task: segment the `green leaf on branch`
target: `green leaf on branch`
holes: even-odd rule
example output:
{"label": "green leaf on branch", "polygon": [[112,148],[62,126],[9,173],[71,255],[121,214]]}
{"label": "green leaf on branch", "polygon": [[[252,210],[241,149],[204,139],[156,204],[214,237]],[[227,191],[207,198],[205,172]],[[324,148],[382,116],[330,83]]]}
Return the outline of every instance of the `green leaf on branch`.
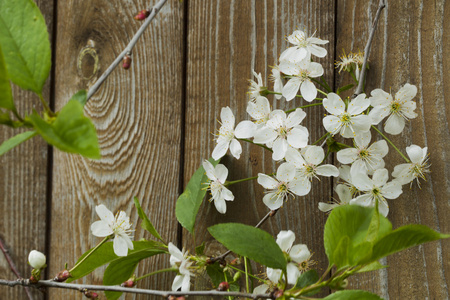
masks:
{"label": "green leaf on branch", "polygon": [[0,48],[0,107],[5,108],[9,110],[15,110],[11,88],[10,82],[9,81],[9,77],[7,72],[5,63],[1,48],[1,45]]}
{"label": "green leaf on branch", "polygon": [[50,144],[65,152],[81,154],[82,155],[89,158],[97,159],[101,157],[99,148],[96,130],[90,119],[84,116],[83,107],[77,100],[70,100],[61,110],[53,123],[49,124],[44,120],[35,112],[28,117],[38,133]]}
{"label": "green leaf on branch", "polygon": [[[121,257],[111,262],[106,269],[104,273],[103,280],[103,285],[117,285],[122,283],[129,279],[133,274],[136,268],[138,263],[142,260],[158,254],[168,253],[167,251],[157,248],[149,248],[136,251],[130,252],[127,256]],[[122,294],[122,292],[117,292],[105,291],[105,294],[109,300],[114,299],[118,299]]]}
{"label": "green leaf on branch", "polygon": [[276,269],[281,269],[285,271],[287,262],[280,248],[271,235],[263,230],[251,226],[235,223],[227,223],[223,224],[220,224],[209,227],[208,230],[212,236],[230,250],[242,256],[247,257],[268,267]]}
{"label": "green leaf on branch", "polygon": [[424,243],[441,239],[449,238],[450,234],[441,234],[423,225],[412,224],[414,225],[409,225],[403,226],[391,232],[380,239],[377,240],[373,247],[373,252],[368,262],[374,261],[394,253],[396,253],[408,248],[419,245]]}
{"label": "green leaf on branch", "polygon": [[137,209],[138,214],[140,219],[142,220],[141,227],[147,231],[151,234],[156,238],[162,241],[163,241],[161,237],[154,227],[150,220],[148,218],[144,211],[142,209],[140,205],[139,201],[137,197],[134,197],[134,202]]}
{"label": "green leaf on branch", "polygon": [[23,142],[33,137],[38,134],[34,131],[28,131],[19,134],[3,142],[0,146],[0,156],[18,145]]}
{"label": "green leaf on branch", "polygon": [[[313,269],[303,273],[298,279],[296,284],[293,289],[302,289],[315,283],[319,281],[319,276],[316,270]],[[321,287],[316,290],[312,291],[305,294],[302,294],[302,296],[312,296],[316,294],[320,291]]]}
{"label": "green leaf on branch", "polygon": [[349,236],[343,236],[340,240],[333,254],[333,261],[339,271],[342,267],[346,267],[350,265],[349,258],[350,254],[349,256],[350,249],[348,249],[352,247]]}
{"label": "green leaf on branch", "polygon": [[81,90],[79,91],[71,97],[71,100],[75,100],[78,101],[83,107],[86,104],[87,100],[87,94],[86,90]]}
{"label": "green leaf on branch", "polygon": [[[192,234],[194,233],[194,227],[197,214],[203,200],[207,192],[204,185],[202,187],[202,184],[208,181],[205,171],[201,165],[195,172],[191,178],[184,191],[177,200],[176,205],[176,215],[178,222]],[[219,161],[215,161],[214,159],[210,158],[209,160],[213,166],[217,165]]]}
{"label": "green leaf on branch", "polygon": [[371,263],[360,269],[357,273],[361,273],[373,271],[381,269],[387,268],[388,266],[383,265],[377,261],[375,261]]}
{"label": "green leaf on branch", "polygon": [[338,291],[327,296],[327,297],[323,298],[323,300],[383,300],[383,299],[379,297],[379,296],[366,291],[358,290],[346,290],[342,291]]}
{"label": "green leaf on branch", "polygon": [[21,88],[41,94],[43,86],[49,74],[51,66],[51,54],[49,38],[45,21],[39,9],[32,0],[0,0],[0,46],[2,50],[10,79]]}
{"label": "green leaf on branch", "polygon": [[[113,246],[113,242],[107,242],[99,247],[95,252],[73,270],[71,272],[72,277],[67,280],[68,283],[83,277],[87,275],[99,267],[105,264],[112,262],[121,258],[114,253]],[[160,243],[153,241],[133,241],[134,250],[129,250],[128,255],[139,252],[158,249],[159,250],[165,246]],[[90,249],[79,258],[77,262],[82,260],[86,255],[92,251],[92,249]],[[165,253],[167,252],[161,249],[161,253]]]}
{"label": "green leaf on branch", "polygon": [[0,111],[0,124],[1,124],[14,128],[22,127],[23,126],[23,122],[19,121],[13,121],[10,116],[9,112],[4,112],[1,108]]}
{"label": "green leaf on branch", "polygon": [[351,84],[344,86],[340,88],[338,88],[336,93],[339,95],[341,93],[350,89],[354,87],[354,84]]}

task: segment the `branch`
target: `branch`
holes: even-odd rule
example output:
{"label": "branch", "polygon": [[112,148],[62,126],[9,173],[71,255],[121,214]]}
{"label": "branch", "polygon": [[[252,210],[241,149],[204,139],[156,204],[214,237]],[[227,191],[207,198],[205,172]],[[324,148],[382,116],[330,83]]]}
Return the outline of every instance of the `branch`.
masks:
{"label": "branch", "polygon": [[149,17],[147,17],[145,21],[133,37],[129,43],[126,47],[113,62],[95,83],[89,90],[87,97],[87,102],[91,98],[94,93],[98,90],[101,85],[117,66],[121,62],[125,55],[129,55],[134,47],[138,40],[154,18],[166,2],[168,0],[160,0],[151,10]]}
{"label": "branch", "polygon": [[12,287],[19,285],[36,288],[47,287],[77,290],[83,293],[85,290],[96,291],[109,291],[130,293],[152,295],[168,298],[170,296],[211,296],[222,297],[230,296],[257,299],[270,299],[273,297],[269,294],[253,294],[237,292],[225,292],[213,290],[207,291],[191,291],[187,292],[175,291],[162,291],[145,289],[135,288],[130,288],[118,286],[90,285],[80,284],[64,283],[56,282],[52,280],[44,280],[34,284],[27,279],[20,279],[13,281],[0,279],[0,285],[5,285]]}
{"label": "branch", "polygon": [[366,73],[366,68],[369,55],[374,34],[382,9],[386,6],[385,1],[386,0],[380,0],[378,8],[376,13],[375,18],[370,31],[369,38],[365,47],[364,52],[364,57],[360,75],[358,81],[358,85],[352,97],[352,98],[356,98],[362,91],[365,73]]}
{"label": "branch", "polygon": [[[255,228],[259,228],[268,218],[274,216],[278,210],[278,209],[276,210],[272,210],[267,213],[258,223],[255,227]],[[219,256],[212,258],[210,258],[209,263],[213,263],[217,261],[220,261],[225,260],[223,259],[233,251],[229,250],[228,251],[224,253]]]}
{"label": "branch", "polygon": [[[22,279],[22,277],[19,272],[14,262],[9,254],[9,251],[6,249],[5,244],[2,238],[0,236],[0,247],[9,265],[12,272],[16,275],[18,279]],[[26,293],[28,297],[28,299],[33,300],[33,296],[32,296],[30,291],[28,287],[24,287]]]}

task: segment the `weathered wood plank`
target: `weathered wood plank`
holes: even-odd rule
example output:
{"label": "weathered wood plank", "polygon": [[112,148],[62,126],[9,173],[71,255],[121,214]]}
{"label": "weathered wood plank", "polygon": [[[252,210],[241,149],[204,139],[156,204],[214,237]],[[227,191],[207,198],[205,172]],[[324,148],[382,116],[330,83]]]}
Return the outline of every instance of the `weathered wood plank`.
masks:
{"label": "weathered wood plank", "polygon": [[[298,27],[302,30],[305,26],[310,33],[317,31],[316,35],[331,42],[327,46],[330,56],[320,61],[324,66],[328,81],[333,83],[334,2],[325,4],[317,1],[190,1],[188,13],[189,28],[188,43],[188,62],[186,118],[185,167],[185,184],[204,159],[210,157],[215,145],[211,135],[219,129],[220,111],[222,107],[229,106],[236,116],[236,123],[249,118],[246,113],[247,99],[246,94],[248,86],[247,79],[253,78],[251,71],[261,72],[264,81],[272,90],[272,84],[267,80],[271,72],[270,66],[277,64],[278,57],[287,46],[284,36],[292,33]],[[317,209],[318,202],[330,198],[330,180],[324,179],[319,182],[314,182],[311,194],[306,197],[289,200],[273,219],[264,224],[262,228],[276,236],[280,230],[292,229],[297,235],[295,243],[305,243],[314,253],[313,259],[320,262],[317,267],[323,271],[327,263],[323,248],[322,231],[326,216]],[[234,202],[227,202],[227,215],[219,214],[212,203],[205,201],[200,210],[197,223],[196,233],[197,241],[194,242],[187,232],[184,232],[184,245],[192,251],[195,245],[205,238],[209,247],[209,254],[216,254],[222,250],[213,241],[206,228],[214,224],[228,222],[241,222],[254,226],[269,210],[262,202],[263,188],[255,181],[237,184],[230,187],[235,196]],[[229,169],[228,181],[257,175],[260,172],[273,173],[278,165],[274,163],[269,152],[255,145],[243,144],[243,154],[238,162],[228,154],[222,161]],[[307,110],[308,116],[303,123],[310,131],[310,140],[313,142],[325,133],[321,121],[324,111],[314,108]],[[302,101],[294,100],[288,103],[269,97],[273,109],[290,109],[301,105]]]}
{"label": "weathered wood plank", "polygon": [[[122,210],[131,215],[131,221],[136,224],[135,240],[145,237],[150,238],[140,227],[132,199],[134,195],[140,199],[143,207],[163,237],[169,241],[176,241],[175,200],[177,196],[181,126],[180,121],[181,109],[183,4],[178,1],[168,1],[156,18],[141,38],[134,50],[132,67],[128,70],[116,69],[86,106],[85,113],[92,118],[98,133],[102,158],[96,161],[55,151],[54,157],[52,205],[51,260],[50,269],[52,274],[60,270],[66,261],[72,266],[81,254],[98,243],[100,239],[90,234],[90,224],[98,218],[94,209],[95,205],[104,204],[113,211]],[[66,1],[58,7],[58,29],[56,59],[56,106],[59,110],[77,90],[89,88],[127,44],[141,24],[132,18],[139,10],[153,6],[157,1],[116,1],[99,0],[95,1]],[[160,268],[169,268],[169,257],[161,256],[147,260],[138,266],[137,273],[142,275]],[[168,290],[172,282],[171,274],[147,278],[140,285],[144,288]],[[78,293],[58,290],[50,292],[50,298],[66,298],[81,297]],[[101,283],[102,275],[101,269],[80,282]],[[92,47],[80,63],[81,67],[77,69],[79,55],[85,47]],[[98,56],[98,70],[95,74],[95,57]]]}
{"label": "weathered wood plank", "polygon": [[[408,82],[418,87],[418,94],[415,99],[419,116],[408,124],[403,133],[397,136],[387,135],[405,154],[405,148],[412,144],[429,147],[431,170],[427,182],[422,182],[422,189],[415,184],[403,187],[403,194],[396,200],[390,201],[390,212],[388,217],[392,221],[394,228],[410,223],[421,223],[443,232],[450,232],[450,224],[448,216],[450,212],[449,197],[449,154],[450,138],[448,134],[449,104],[445,97],[450,92],[446,71],[449,64],[448,51],[444,45],[448,44],[449,26],[443,20],[450,17],[450,6],[444,1],[387,1],[387,6],[381,18],[375,37],[370,58],[370,68],[367,86],[367,92],[378,87],[394,93],[404,84]],[[432,243],[403,252],[387,259],[388,269],[359,276],[350,282],[352,288],[368,289],[388,299],[449,299],[450,242],[446,240]],[[370,26],[378,4],[377,0],[371,1],[338,1],[337,44],[338,52],[343,48],[350,52],[364,48]],[[394,166],[404,161],[392,148],[386,167],[392,172]]]}
{"label": "weathered wood plank", "polygon": [[[27,263],[29,252],[34,249],[46,253],[46,234],[47,224],[46,220],[47,202],[47,170],[48,148],[46,143],[39,137],[35,137],[0,157],[0,188],[1,192],[0,201],[0,214],[1,218],[0,227],[0,235],[4,240],[12,258],[15,262],[21,275],[26,278],[30,276],[31,268]],[[42,107],[37,96],[30,92],[21,90],[17,86],[13,86],[13,94],[18,110],[22,116],[29,113],[34,109],[40,111]],[[50,41],[52,44],[53,22],[53,1],[37,0],[37,4],[45,18],[49,34]],[[1,299],[27,299],[27,295],[22,288],[9,288],[1,285],[0,290]],[[0,253],[0,278],[16,279],[11,271],[2,253]],[[15,130],[1,126],[0,131],[0,143],[25,130]],[[46,100],[50,100],[50,87],[53,79],[49,78],[43,90],[43,95]],[[31,288],[33,296],[37,299],[43,299],[43,294]]]}

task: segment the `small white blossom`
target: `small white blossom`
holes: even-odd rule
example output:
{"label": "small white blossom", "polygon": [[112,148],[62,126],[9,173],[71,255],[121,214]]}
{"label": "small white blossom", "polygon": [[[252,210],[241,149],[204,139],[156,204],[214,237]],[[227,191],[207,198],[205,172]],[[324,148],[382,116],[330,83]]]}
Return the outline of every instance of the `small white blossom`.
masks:
{"label": "small white blossom", "polygon": [[29,254],[28,259],[29,264],[35,269],[39,270],[40,269],[46,266],[46,256],[42,253],[36,250],[32,250]]}
{"label": "small white blossom", "polygon": [[307,37],[303,31],[297,30],[287,38],[290,43],[294,45],[294,46],[287,49],[280,55],[280,61],[285,61],[298,62],[302,60],[310,60],[311,54],[320,57],[325,57],[328,51],[322,47],[317,45],[323,45],[329,42],[326,40],[322,40],[313,36]]}
{"label": "small white blossom", "polygon": [[[283,85],[283,80],[281,76],[281,73],[279,69],[279,66],[274,66],[271,71],[272,73],[269,77],[274,84],[273,86],[274,92],[278,93],[282,93]],[[282,95],[278,94],[275,94],[275,98],[277,99],[281,99]]]}
{"label": "small white blossom", "polygon": [[228,175],[228,170],[225,166],[221,164],[217,164],[215,168],[213,166],[207,159],[203,163],[203,167],[206,172],[206,174],[210,181],[208,188],[211,191],[212,199],[218,212],[225,214],[226,212],[226,201],[234,201],[234,196],[231,191],[224,186],[224,184]]}
{"label": "small white blossom", "polygon": [[349,204],[352,199],[351,191],[350,190],[347,185],[342,184],[340,184],[336,186],[335,190],[338,195],[339,199],[340,200],[336,200],[331,203],[329,203],[319,202],[319,210],[323,211],[324,212],[328,212],[341,205],[345,205]]}
{"label": "small white blossom", "polygon": [[265,125],[268,120],[270,119],[270,115],[271,111],[270,104],[267,98],[262,96],[260,96],[255,99],[255,101],[249,101],[247,107],[247,112],[254,120],[255,124],[257,124],[256,130],[260,129],[261,127]]}
{"label": "small white blossom", "polygon": [[230,108],[225,106],[221,111],[221,125],[217,139],[217,144],[213,151],[212,156],[214,160],[218,160],[225,155],[229,148],[232,155],[237,159],[239,159],[242,152],[242,148],[239,142],[236,138],[248,138],[253,137],[256,125],[250,121],[241,121],[234,129],[235,123],[235,118]]}
{"label": "small white blossom", "polygon": [[372,97],[370,97],[371,104],[373,108],[368,115],[371,116],[373,126],[379,123],[387,116],[389,116],[385,123],[384,130],[388,133],[393,135],[400,134],[403,130],[405,125],[405,121],[417,117],[417,113],[413,112],[416,108],[416,103],[412,99],[416,96],[417,92],[416,86],[409,84],[405,84],[395,95],[395,99],[389,94],[380,89],[376,89],[371,92]]}
{"label": "small white blossom", "polygon": [[396,199],[402,192],[401,184],[395,181],[388,182],[388,173],[387,169],[379,169],[374,172],[371,180],[365,173],[356,174],[358,176],[352,176],[352,180],[354,184],[363,194],[350,201],[350,204],[353,204],[368,207],[375,207],[375,201],[378,200],[378,205],[379,211],[382,215],[387,216],[389,209],[386,199]]}
{"label": "small white blossom", "polygon": [[291,147],[298,148],[305,147],[308,141],[309,133],[305,126],[299,125],[302,120],[306,117],[306,113],[302,109],[298,108],[287,117],[285,112],[280,110],[274,110],[270,115],[270,120],[267,121],[265,126],[255,132],[254,143],[262,144],[266,144],[268,147],[273,149],[273,153],[272,158],[277,161],[283,159],[289,146]]}
{"label": "small white blossom", "polygon": [[257,74],[253,69],[252,72],[253,74],[257,80],[257,82],[254,82],[256,81],[250,79],[249,82],[249,88],[247,93],[250,101],[254,101],[260,94],[262,90],[263,86],[263,82],[262,78],[261,73]]}
{"label": "small white blossom", "polygon": [[106,237],[114,234],[113,246],[114,252],[117,256],[126,256],[128,253],[128,249],[133,249],[133,244],[130,238],[129,234],[134,231],[130,229],[131,225],[130,221],[125,212],[119,211],[114,217],[113,213],[102,204],[97,206],[96,207],[96,213],[102,220],[94,222],[91,226],[92,234],[98,237]]}
{"label": "small white blossom", "polygon": [[322,76],[324,71],[320,63],[311,62],[308,60],[303,60],[298,62],[294,63],[286,61],[280,63],[279,70],[285,74],[291,75],[291,77],[282,89],[282,95],[286,98],[287,102],[291,100],[296,96],[299,89],[302,96],[306,101],[311,102],[316,98],[317,94],[317,89],[313,83],[312,84],[311,78],[314,78]]}
{"label": "small white blossom", "polygon": [[261,173],[258,174],[257,182],[265,188],[269,190],[265,196],[264,195],[263,201],[271,210],[275,210],[279,208],[283,205],[283,201],[290,195],[296,195],[301,196],[305,195],[305,188],[303,184],[304,180],[296,178],[296,172],[295,167],[291,164],[287,163],[283,163],[278,167],[277,171],[276,178],[274,178],[265,174]]}
{"label": "small white blossom", "polygon": [[378,141],[369,146],[371,135],[370,131],[359,134],[354,138],[355,148],[349,148],[343,149],[337,152],[337,158],[340,163],[345,164],[352,164],[351,169],[351,173],[353,174],[361,172],[371,174],[377,169],[383,168],[385,164],[383,158],[388,152],[388,146],[385,140]]}
{"label": "small white blossom", "polygon": [[194,275],[189,271],[189,267],[193,264],[190,262],[186,252],[185,251],[181,251],[174,245],[170,242],[168,246],[169,253],[171,254],[170,259],[170,263],[172,267],[178,268],[179,274],[175,278],[172,285],[172,291],[176,291],[181,288],[181,291],[185,292],[190,290],[190,277]]}
{"label": "small white blossom", "polygon": [[411,161],[411,163],[402,164],[395,166],[392,174],[396,181],[402,184],[406,184],[416,179],[419,185],[419,178],[426,180],[425,173],[429,172],[428,156],[427,151],[427,147],[422,148],[416,145],[410,145],[412,146],[406,147],[406,151]]}
{"label": "small white blossom", "polygon": [[356,98],[349,102],[347,107],[340,97],[340,96],[334,93],[329,93],[327,97],[323,101],[324,108],[332,115],[326,116],[323,120],[323,125],[327,131],[334,135],[340,132],[341,135],[346,138],[353,138],[358,134],[368,132],[371,126],[371,119],[369,116],[362,114],[370,105],[369,99],[366,99],[366,94],[359,94]]}

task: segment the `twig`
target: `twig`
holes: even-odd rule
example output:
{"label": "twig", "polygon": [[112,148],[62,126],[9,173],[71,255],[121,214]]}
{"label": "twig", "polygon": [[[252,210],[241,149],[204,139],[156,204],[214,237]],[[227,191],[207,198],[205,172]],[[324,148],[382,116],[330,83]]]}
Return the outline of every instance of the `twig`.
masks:
{"label": "twig", "polygon": [[78,290],[82,292],[83,290],[98,291],[110,291],[140,294],[152,295],[164,297],[166,298],[170,296],[211,296],[222,297],[226,296],[243,297],[254,299],[269,299],[273,296],[269,294],[253,294],[237,292],[225,292],[213,290],[205,291],[191,291],[187,292],[175,291],[163,291],[135,288],[130,288],[118,286],[90,285],[81,284],[63,283],[57,282],[50,280],[44,280],[34,284],[27,279],[20,279],[13,281],[0,279],[0,285],[5,285],[12,287],[19,285],[32,287],[36,288],[47,287]]}
{"label": "twig", "polygon": [[369,34],[369,38],[365,47],[364,52],[363,64],[362,66],[360,75],[358,81],[358,85],[352,97],[352,98],[356,98],[362,92],[365,73],[366,73],[366,67],[369,55],[374,34],[382,9],[386,6],[385,1],[386,0],[380,0],[378,8]]}
{"label": "twig", "polygon": [[163,6],[167,0],[160,0],[151,10],[150,14],[126,47],[113,62],[101,76],[89,90],[87,97],[87,102],[94,93],[98,90],[101,85],[117,66],[121,62],[125,55],[130,55],[132,50],[140,37]]}
{"label": "twig", "polygon": [[[257,224],[255,227],[255,228],[259,228],[268,218],[274,216],[278,210],[278,209],[276,210],[272,210],[267,213]],[[233,251],[229,250],[228,251],[216,257],[212,258],[210,258],[209,263],[213,263],[217,261],[223,261],[225,257],[231,253]]]}
{"label": "twig", "polygon": [[[0,247],[9,265],[12,272],[16,275],[18,279],[22,279],[22,277],[19,272],[14,262],[9,254],[9,251],[6,249],[5,244],[2,238],[0,236]],[[24,287],[26,293],[28,297],[28,299],[33,300],[33,297],[28,287]]]}

